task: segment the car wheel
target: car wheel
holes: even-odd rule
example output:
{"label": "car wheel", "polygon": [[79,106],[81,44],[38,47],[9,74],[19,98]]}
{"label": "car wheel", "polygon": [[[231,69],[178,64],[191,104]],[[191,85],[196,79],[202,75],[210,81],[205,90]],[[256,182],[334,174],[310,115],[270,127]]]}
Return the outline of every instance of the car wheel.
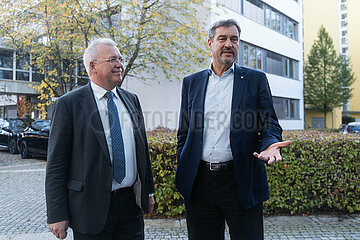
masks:
{"label": "car wheel", "polygon": [[25,141],[22,141],[20,145],[20,151],[21,157],[22,159],[29,158],[30,156],[30,154],[29,154],[27,145]]}
{"label": "car wheel", "polygon": [[12,155],[13,154],[19,153],[17,146],[16,139],[12,138],[11,138],[9,142],[9,151]]}

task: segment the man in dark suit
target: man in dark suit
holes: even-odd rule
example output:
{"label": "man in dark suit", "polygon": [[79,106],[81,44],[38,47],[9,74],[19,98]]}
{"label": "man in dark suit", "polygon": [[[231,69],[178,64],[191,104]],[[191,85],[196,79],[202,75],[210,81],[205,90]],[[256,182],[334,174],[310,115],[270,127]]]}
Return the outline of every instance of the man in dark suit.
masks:
{"label": "man in dark suit", "polygon": [[66,231],[69,225],[73,230],[75,240],[144,239],[144,229],[143,212],[151,212],[154,204],[154,186],[142,111],[137,96],[118,87],[121,83],[124,69],[121,55],[115,43],[109,39],[98,39],[90,43],[84,54],[84,64],[91,80],[89,84],[62,96],[56,102],[52,120],[49,142],[46,175],[46,191],[47,213],[50,231],[57,237],[62,239],[66,237]]}
{"label": "man in dark suit", "polygon": [[281,142],[281,129],[272,104],[272,98],[266,75],[262,72],[242,67],[234,63],[237,57],[240,33],[240,26],[233,20],[223,20],[213,24],[209,31],[209,37],[208,44],[212,54],[212,62],[208,69],[186,77],[183,81],[181,107],[177,146],[178,158],[176,177],[176,185],[185,200],[187,227],[189,240],[217,240],[224,239],[225,220],[228,225],[231,239],[243,239],[250,240],[263,239],[263,221],[262,202],[269,198],[269,193],[264,162],[270,164],[281,159],[280,148],[290,145],[289,141]]}

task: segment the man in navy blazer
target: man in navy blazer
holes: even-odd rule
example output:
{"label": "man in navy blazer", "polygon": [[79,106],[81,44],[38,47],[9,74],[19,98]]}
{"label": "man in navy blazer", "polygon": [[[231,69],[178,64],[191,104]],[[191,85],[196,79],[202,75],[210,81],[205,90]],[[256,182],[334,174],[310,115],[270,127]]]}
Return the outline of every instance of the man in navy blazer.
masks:
{"label": "man in navy blazer", "polygon": [[212,54],[212,62],[208,69],[189,76],[183,79],[180,119],[179,124],[177,150],[178,158],[176,176],[176,187],[185,199],[186,215],[189,240],[217,240],[224,239],[225,220],[228,225],[231,239],[245,239],[250,240],[263,239],[263,219],[262,202],[270,198],[264,162],[270,164],[281,159],[280,148],[290,145],[290,141],[281,142],[282,131],[273,107],[272,98],[266,75],[262,72],[240,66],[234,63],[237,57],[240,33],[240,26],[233,20],[223,20],[213,24],[209,31],[209,37],[208,44]]}

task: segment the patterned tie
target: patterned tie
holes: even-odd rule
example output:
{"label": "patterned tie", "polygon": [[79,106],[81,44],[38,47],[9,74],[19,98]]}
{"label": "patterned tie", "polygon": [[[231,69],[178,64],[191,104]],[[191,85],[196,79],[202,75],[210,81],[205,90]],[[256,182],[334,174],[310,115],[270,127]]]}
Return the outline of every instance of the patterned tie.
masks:
{"label": "patterned tie", "polygon": [[114,178],[120,185],[124,178],[126,173],[125,166],[125,160],[124,145],[120,123],[117,108],[113,100],[114,92],[108,91],[105,95],[107,98],[107,102],[109,118],[109,122],[111,135],[112,148],[113,160],[113,174]]}

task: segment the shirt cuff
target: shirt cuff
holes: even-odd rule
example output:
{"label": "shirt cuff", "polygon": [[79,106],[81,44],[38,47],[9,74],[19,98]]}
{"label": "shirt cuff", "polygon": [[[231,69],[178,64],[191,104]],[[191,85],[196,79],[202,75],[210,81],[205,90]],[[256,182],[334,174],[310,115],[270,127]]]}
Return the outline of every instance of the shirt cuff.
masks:
{"label": "shirt cuff", "polygon": [[149,193],[149,197],[153,197],[154,195],[154,193]]}

